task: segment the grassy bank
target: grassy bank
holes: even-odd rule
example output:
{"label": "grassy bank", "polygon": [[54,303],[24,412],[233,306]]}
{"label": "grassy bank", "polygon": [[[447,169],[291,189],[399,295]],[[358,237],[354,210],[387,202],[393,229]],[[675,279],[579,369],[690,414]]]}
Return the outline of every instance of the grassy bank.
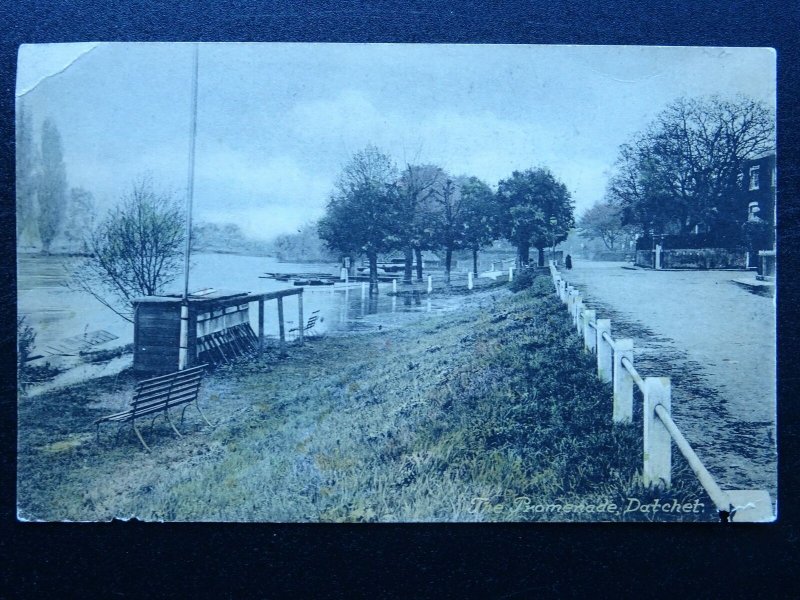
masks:
{"label": "grassy bank", "polygon": [[[44,395],[20,403],[19,512],[24,518],[92,520],[134,516],[149,520],[306,521],[715,520],[714,507],[677,456],[675,482],[669,493],[645,490],[638,483],[641,455],[640,418],[627,426],[611,426],[611,389],[593,376],[593,360],[584,354],[565,311],[552,293],[549,279],[542,276],[521,292],[483,292],[457,312],[429,316],[401,329],[353,337],[323,338],[292,348],[284,360],[272,356],[215,371],[206,380],[202,403],[216,427],[201,427],[202,421],[190,412],[180,440],[161,422],[145,434],[155,452],[146,454],[126,428],[115,445],[111,429],[98,446],[89,425],[92,419],[122,407],[134,383],[129,374]],[[654,502],[702,503],[706,510],[692,513],[643,510]]]}

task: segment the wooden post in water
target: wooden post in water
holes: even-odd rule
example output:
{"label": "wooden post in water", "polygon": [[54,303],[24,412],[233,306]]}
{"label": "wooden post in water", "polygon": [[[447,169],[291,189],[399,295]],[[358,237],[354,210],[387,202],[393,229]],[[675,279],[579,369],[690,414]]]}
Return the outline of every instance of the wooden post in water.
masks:
{"label": "wooden post in water", "polygon": [[473,290],[473,273],[474,272],[470,271],[468,273],[468,277],[467,286],[469,290]]}
{"label": "wooden post in water", "polygon": [[596,310],[584,310],[583,315],[583,321],[584,347],[587,352],[594,353],[596,350],[596,336],[594,328],[590,324],[595,322],[596,318]]}
{"label": "wooden post in water", "polygon": [[305,327],[303,309],[303,298],[302,287],[299,295],[298,293],[298,324],[299,322],[298,332],[299,342],[302,344],[304,341],[304,333]]}
{"label": "wooden post in water", "polygon": [[607,333],[610,338],[611,332],[611,323],[610,319],[597,319],[595,328],[596,332],[597,365],[598,377],[602,382],[607,383],[612,380],[613,362],[613,350],[608,341],[603,338],[603,333]]}
{"label": "wooden post in water", "polygon": [[264,345],[264,299],[263,297],[258,300],[258,351],[259,355],[263,353]]}
{"label": "wooden post in water", "polygon": [[633,365],[633,339],[628,339],[615,340],[613,352],[613,422],[631,422],[633,409],[633,388],[634,382],[632,376],[622,364],[622,359],[627,358]]}
{"label": "wooden post in water", "polygon": [[392,292],[395,293],[397,292],[397,282],[396,278],[393,278],[392,283]]}
{"label": "wooden post in water", "polygon": [[286,354],[285,333],[284,315],[283,304],[283,298],[279,296],[277,299],[278,307],[279,333],[280,349],[280,353],[282,356]]}
{"label": "wooden post in water", "polygon": [[432,276],[430,275],[428,275],[427,292],[428,294],[432,293],[432,288],[433,290],[432,283]]}
{"label": "wooden post in water", "polygon": [[670,379],[666,377],[646,377],[645,381],[644,398],[644,418],[643,437],[644,441],[643,460],[643,478],[645,486],[663,485],[668,488],[671,483],[671,437],[669,431],[655,412],[655,407],[659,405],[663,406],[669,415],[671,411],[671,388]]}

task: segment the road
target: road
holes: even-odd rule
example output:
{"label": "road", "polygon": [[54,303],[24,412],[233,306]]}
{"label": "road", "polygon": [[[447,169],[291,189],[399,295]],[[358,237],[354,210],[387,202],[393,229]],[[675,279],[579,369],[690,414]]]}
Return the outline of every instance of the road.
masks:
{"label": "road", "polygon": [[751,276],[740,272],[710,271],[658,271],[622,268],[626,264],[575,260],[572,271],[561,271],[566,280],[581,290],[589,306],[597,309],[599,318],[612,318],[612,336],[634,338],[636,367],[643,376],[671,376],[673,388],[673,417],[701,458],[723,487],[731,489],[766,488],[775,500],[777,487],[777,460],[775,436],[776,412],[775,310],[773,298],[755,295],[731,282],[734,278]]}

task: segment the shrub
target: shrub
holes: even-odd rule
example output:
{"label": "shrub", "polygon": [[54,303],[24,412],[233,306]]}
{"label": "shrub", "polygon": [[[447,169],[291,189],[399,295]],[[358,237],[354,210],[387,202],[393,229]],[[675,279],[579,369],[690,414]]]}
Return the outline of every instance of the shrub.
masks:
{"label": "shrub", "polygon": [[18,362],[18,377],[21,382],[26,367],[26,363],[30,356],[35,343],[36,336],[35,329],[26,323],[26,317],[22,316],[17,318]]}
{"label": "shrub", "polygon": [[510,289],[514,292],[519,292],[529,288],[533,283],[535,276],[533,269],[524,268],[514,273],[514,279],[509,284]]}

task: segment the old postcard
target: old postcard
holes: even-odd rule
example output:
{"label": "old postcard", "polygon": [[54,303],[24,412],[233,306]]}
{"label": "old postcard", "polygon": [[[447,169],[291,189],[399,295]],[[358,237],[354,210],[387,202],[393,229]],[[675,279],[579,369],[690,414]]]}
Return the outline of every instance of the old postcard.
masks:
{"label": "old postcard", "polygon": [[18,416],[18,519],[32,521],[404,522],[533,521],[771,522],[777,517],[776,374],[776,56],[770,48],[383,44],[83,43],[26,45],[19,50],[16,101]]}

